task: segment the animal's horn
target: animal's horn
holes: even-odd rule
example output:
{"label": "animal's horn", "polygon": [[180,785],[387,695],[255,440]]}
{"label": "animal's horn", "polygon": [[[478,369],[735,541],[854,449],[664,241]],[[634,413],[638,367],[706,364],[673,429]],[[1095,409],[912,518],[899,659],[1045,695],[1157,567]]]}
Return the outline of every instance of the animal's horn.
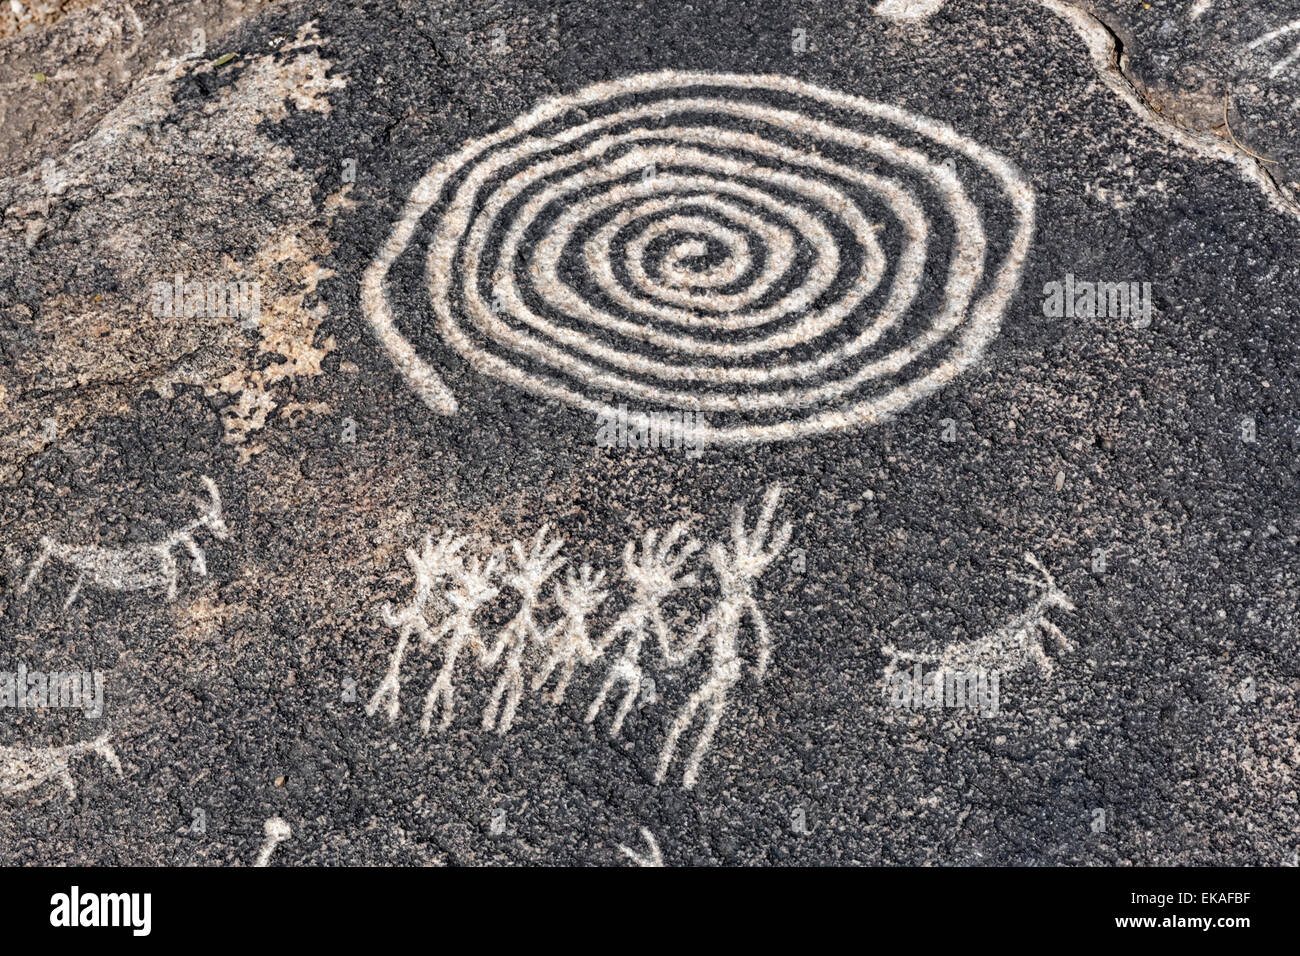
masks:
{"label": "animal's horn", "polygon": [[213,513],[220,514],[221,508],[221,501],[218,489],[214,480],[208,476],[201,476],[201,482],[208,492],[212,507]]}

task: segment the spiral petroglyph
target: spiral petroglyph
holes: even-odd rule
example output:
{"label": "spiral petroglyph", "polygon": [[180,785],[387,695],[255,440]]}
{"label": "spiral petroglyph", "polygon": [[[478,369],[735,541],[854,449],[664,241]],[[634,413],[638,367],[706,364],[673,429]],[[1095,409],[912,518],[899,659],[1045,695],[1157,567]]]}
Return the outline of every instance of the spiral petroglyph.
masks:
{"label": "spiral petroglyph", "polygon": [[448,346],[474,370],[537,395],[597,414],[614,414],[617,407],[688,412],[696,441],[728,443],[780,440],[876,423],[949,382],[976,361],[998,329],[1029,247],[1035,205],[1030,187],[1008,161],[939,121],[787,77],[665,72],[604,83],[552,100],[438,163],[417,185],[398,224],[363,280],[363,304],[371,326],[397,366],[435,412],[453,414],[459,403],[435,366],[447,366]]}

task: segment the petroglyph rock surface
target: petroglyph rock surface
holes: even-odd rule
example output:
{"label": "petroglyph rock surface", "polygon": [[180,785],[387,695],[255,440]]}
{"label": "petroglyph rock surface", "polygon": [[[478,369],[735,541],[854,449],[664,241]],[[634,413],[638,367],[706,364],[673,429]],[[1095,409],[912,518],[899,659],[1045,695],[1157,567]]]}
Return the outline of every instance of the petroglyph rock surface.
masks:
{"label": "petroglyph rock surface", "polygon": [[1236,3],[1225,0],[1153,0],[1137,5],[1109,0],[1091,0],[1084,6],[1120,40],[1123,75],[1161,117],[1257,157],[1273,181],[1292,201],[1300,200],[1300,22],[1300,8],[1294,4]]}
{"label": "petroglyph rock surface", "polygon": [[413,2],[392,4],[81,0],[24,5],[0,23],[0,863],[279,866],[342,864],[1280,864],[1295,854],[1298,630],[1295,502],[1300,443],[1300,215],[1295,204],[1297,28],[1269,3],[932,0],[863,3]]}

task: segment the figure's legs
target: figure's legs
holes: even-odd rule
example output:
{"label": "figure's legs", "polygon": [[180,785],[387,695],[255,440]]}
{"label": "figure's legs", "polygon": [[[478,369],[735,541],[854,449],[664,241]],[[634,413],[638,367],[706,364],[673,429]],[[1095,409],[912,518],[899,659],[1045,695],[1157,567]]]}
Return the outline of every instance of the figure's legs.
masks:
{"label": "figure's legs", "polygon": [[1038,637],[1033,627],[1027,626],[1022,633],[1022,660],[1033,663],[1041,675],[1050,676],[1054,668],[1052,659],[1046,654],[1043,643]]}
{"label": "figure's legs", "polygon": [[758,648],[754,674],[757,681],[763,681],[771,654],[771,643],[770,636],[765,617],[752,595],[747,597],[744,608],[749,612],[750,618],[754,625],[758,640]]}
{"label": "figure's legs", "polygon": [[535,692],[539,690],[547,681],[556,667],[558,660],[556,656],[551,656],[546,661],[541,669],[535,676],[531,683],[531,689]]}
{"label": "figure's legs", "polygon": [[493,667],[509,643],[510,635],[509,631],[501,634],[496,643],[489,651],[485,648],[480,650],[480,662],[483,667]]}
{"label": "figure's legs", "polygon": [[1054,624],[1045,618],[1040,621],[1040,627],[1056,641],[1058,650],[1063,653],[1073,650],[1073,643],[1068,640],[1063,632]]}
{"label": "figure's legs", "polygon": [[567,692],[567,688],[574,674],[576,665],[574,660],[571,657],[563,666],[557,684],[551,697],[551,701],[553,705],[558,705],[563,701]]}
{"label": "figure's legs", "polygon": [[689,698],[672,724],[662,749],[655,777],[656,785],[662,783],[672,759],[679,737],[689,726],[697,709],[710,689],[707,684]]}
{"label": "figure's legs", "polygon": [[405,627],[400,634],[397,646],[391,658],[387,673],[366,708],[366,716],[373,716],[386,699],[385,713],[390,723],[396,720],[399,712],[400,680],[400,669],[411,631]]}
{"label": "figure's legs", "polygon": [[497,732],[503,735],[510,730],[517,708],[522,696],[523,686],[523,677],[518,668],[514,668],[511,673],[505,703],[505,707],[497,726]]}
{"label": "figure's legs", "polygon": [[611,725],[610,735],[613,737],[619,734],[624,721],[640,693],[641,679],[641,671],[639,666],[629,666],[623,676],[627,686],[627,690]]}
{"label": "figure's legs", "polygon": [[884,645],[881,649],[883,654],[887,656],[888,660],[883,675],[883,679],[887,684],[896,672],[900,663],[905,665],[920,661],[924,663],[935,663],[939,658],[935,655],[906,651],[899,651],[891,645]]}
{"label": "figure's legs", "polygon": [[451,679],[453,661],[447,661],[442,667],[426,698],[420,725],[422,732],[429,733],[431,726],[432,712],[439,699],[443,700],[442,715],[438,730],[445,730],[451,722],[453,711],[453,689]]}
{"label": "figure's legs", "polygon": [[600,690],[587,711],[584,721],[589,724],[594,722],[600,711],[611,689],[620,678],[625,661],[621,659],[610,666],[605,680]]}
{"label": "figure's legs", "polygon": [[720,721],[726,702],[726,689],[719,689],[710,698],[708,704],[708,715],[703,729],[688,761],[683,779],[684,789],[691,789],[695,784],[702,759],[709,747]]}
{"label": "figure's legs", "polygon": [[454,716],[454,703],[453,699],[454,689],[449,678],[442,697],[443,701],[442,715],[438,727],[439,732],[446,731],[450,726]]}
{"label": "figure's legs", "polygon": [[170,552],[165,552],[161,558],[161,577],[167,584],[167,601],[174,601],[177,595],[178,573],[177,562]]}
{"label": "figure's legs", "polygon": [[107,735],[98,738],[92,742],[92,747],[120,776],[123,771],[117,755],[115,751],[107,741]]}
{"label": "figure's legs", "polygon": [[57,774],[60,781],[68,795],[69,800],[76,798],[76,791],[75,782],[71,774],[69,766],[65,763],[57,768]]}
{"label": "figure's legs", "polygon": [[452,722],[454,711],[454,688],[452,680],[456,663],[462,644],[454,642],[448,645],[442,667],[426,698],[424,709],[420,724],[421,730],[426,734],[430,730],[433,709],[438,700],[442,699],[442,714],[439,724],[439,731],[446,730]]}
{"label": "figure's legs", "polygon": [[498,711],[501,705],[502,698],[506,691],[508,680],[508,671],[501,675],[494,687],[489,703],[484,712],[482,723],[482,729],[489,732],[496,726]]}

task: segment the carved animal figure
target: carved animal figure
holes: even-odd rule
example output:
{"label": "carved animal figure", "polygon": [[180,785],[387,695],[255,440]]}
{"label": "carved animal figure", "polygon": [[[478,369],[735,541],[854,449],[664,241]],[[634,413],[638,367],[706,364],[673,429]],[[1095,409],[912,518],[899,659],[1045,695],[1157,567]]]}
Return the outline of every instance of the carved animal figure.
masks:
{"label": "carved animal figure", "polygon": [[26,748],[0,747],[0,794],[9,795],[28,791],[45,783],[56,781],[62,784],[70,799],[76,797],[76,786],[70,770],[71,763],[77,756],[95,752],[121,776],[122,770],[118,757],[108,741],[108,736],[104,735],[94,740],[68,745],[43,748]]}
{"label": "carved animal figure", "polygon": [[120,548],[66,544],[49,537],[41,537],[41,548],[18,593],[24,593],[34,582],[48,561],[53,560],[78,571],[77,579],[64,602],[64,609],[72,604],[85,584],[117,591],[129,591],[165,588],[167,600],[175,600],[179,570],[178,563],[172,549],[182,546],[192,558],[191,570],[203,577],[207,572],[205,556],[193,537],[194,532],[204,528],[219,540],[225,540],[229,533],[222,519],[220,497],[215,483],[206,476],[201,479],[210,499],[206,510],[197,518],[159,541]]}

